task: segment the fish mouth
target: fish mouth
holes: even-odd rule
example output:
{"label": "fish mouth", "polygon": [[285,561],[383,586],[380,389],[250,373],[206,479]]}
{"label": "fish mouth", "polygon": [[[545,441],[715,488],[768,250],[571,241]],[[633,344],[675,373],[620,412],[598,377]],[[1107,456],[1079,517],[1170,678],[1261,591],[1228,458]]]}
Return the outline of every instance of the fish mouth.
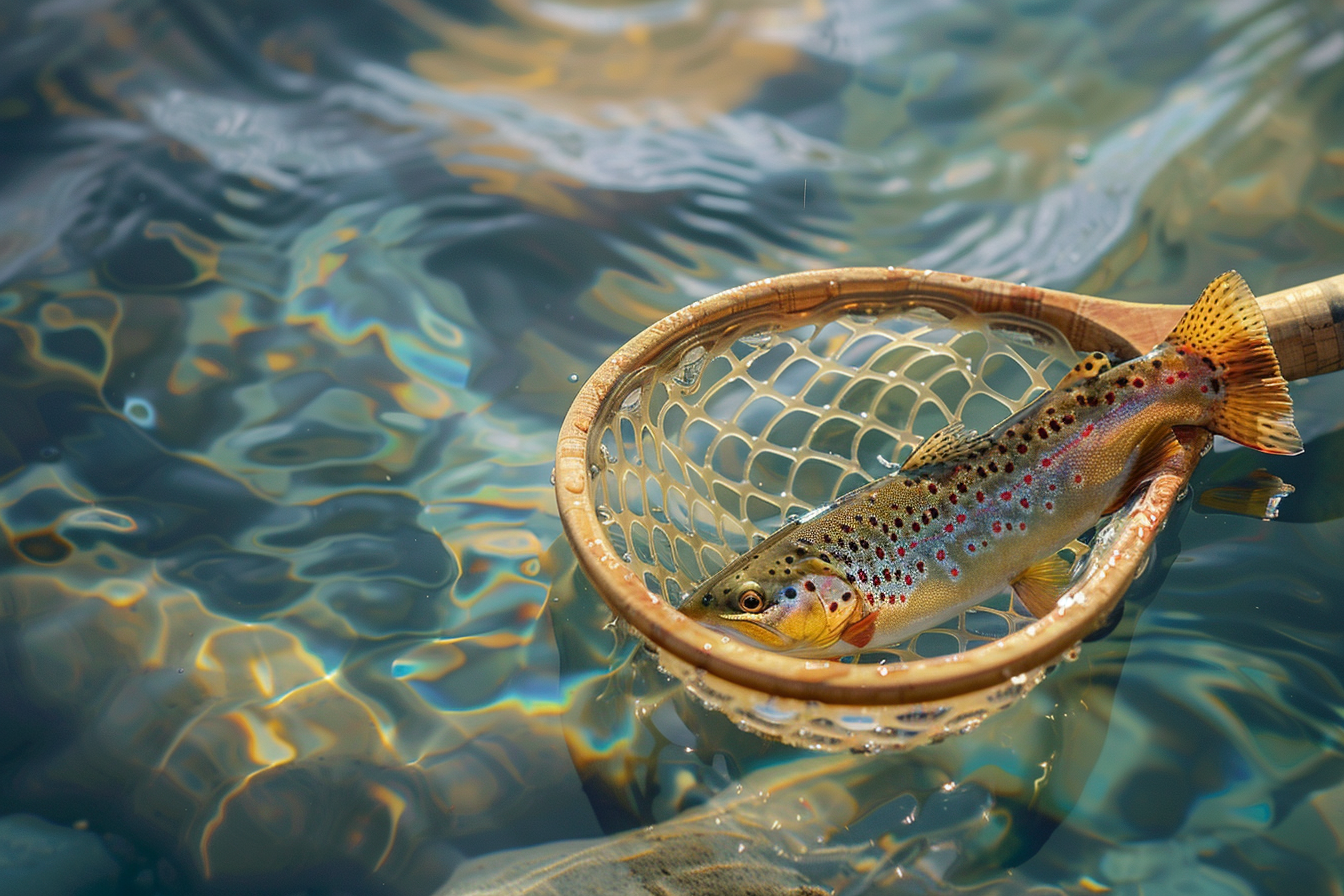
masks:
{"label": "fish mouth", "polygon": [[694,619],[699,623],[709,628],[740,636],[756,642],[762,646],[777,651],[786,651],[798,646],[798,641],[751,614],[734,614],[716,617],[714,620]]}

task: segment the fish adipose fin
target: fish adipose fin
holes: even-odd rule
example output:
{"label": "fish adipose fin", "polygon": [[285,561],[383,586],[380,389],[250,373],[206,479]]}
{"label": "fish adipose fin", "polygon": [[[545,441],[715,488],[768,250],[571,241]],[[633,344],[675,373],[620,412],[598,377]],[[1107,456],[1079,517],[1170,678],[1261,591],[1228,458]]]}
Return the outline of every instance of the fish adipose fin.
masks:
{"label": "fish adipose fin", "polygon": [[1094,352],[1078,362],[1061,380],[1057,385],[1056,389],[1066,388],[1078,382],[1092,378],[1110,369],[1111,363],[1105,354],[1098,352]]}
{"label": "fish adipose fin", "polygon": [[1016,596],[1033,616],[1040,618],[1051,612],[1069,584],[1072,564],[1058,554],[1054,554],[1035,563],[1024,571],[1019,578],[1012,583],[1012,588]]}
{"label": "fish adipose fin", "polygon": [[1122,507],[1141,486],[1155,478],[1164,466],[1173,458],[1179,456],[1182,450],[1181,444],[1171,429],[1157,430],[1136,449],[1134,464],[1123,486],[1112,503],[1104,510],[1103,514],[1113,513]]}
{"label": "fish adipose fin", "polygon": [[1293,422],[1292,403],[1259,306],[1245,281],[1235,272],[1227,272],[1212,282],[1165,340],[1177,349],[1183,348],[1223,369],[1223,397],[1215,406],[1209,429],[1248,447],[1275,454],[1296,454],[1302,451],[1301,438]]}
{"label": "fish adipose fin", "polygon": [[961,421],[955,421],[926,438],[902,464],[899,470],[907,472],[929,465],[941,463],[968,456],[990,440],[974,431],[966,429]]}

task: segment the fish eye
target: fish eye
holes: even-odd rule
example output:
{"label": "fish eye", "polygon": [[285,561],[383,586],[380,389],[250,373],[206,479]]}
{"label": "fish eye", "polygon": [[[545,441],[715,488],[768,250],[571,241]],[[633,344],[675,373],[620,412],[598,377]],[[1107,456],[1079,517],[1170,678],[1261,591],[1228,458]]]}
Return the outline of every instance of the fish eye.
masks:
{"label": "fish eye", "polygon": [[764,600],[760,592],[748,589],[742,592],[738,598],[738,605],[742,611],[752,613],[758,613],[764,610],[765,606]]}

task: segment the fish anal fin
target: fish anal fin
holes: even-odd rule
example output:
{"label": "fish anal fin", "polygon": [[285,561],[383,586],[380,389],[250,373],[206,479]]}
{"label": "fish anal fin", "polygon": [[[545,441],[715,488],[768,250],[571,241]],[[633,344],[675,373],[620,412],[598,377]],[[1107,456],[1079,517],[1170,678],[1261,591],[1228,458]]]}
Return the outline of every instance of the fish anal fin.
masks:
{"label": "fish anal fin", "polygon": [[899,470],[907,472],[926,466],[949,461],[967,456],[988,440],[974,431],[966,429],[962,421],[954,421],[926,438],[902,464]]}
{"label": "fish anal fin", "polygon": [[1278,516],[1279,505],[1283,498],[1295,491],[1294,487],[1275,475],[1263,469],[1258,469],[1239,480],[1229,484],[1208,489],[1199,496],[1198,504],[1211,510],[1247,516],[1264,520],[1272,520]]}
{"label": "fish anal fin", "polygon": [[841,634],[840,639],[857,648],[861,649],[870,643],[876,631],[876,623],[879,615],[875,610],[868,613],[858,620],[847,626]]}
{"label": "fish anal fin", "polygon": [[1160,429],[1142,443],[1136,451],[1136,460],[1123,486],[1112,503],[1103,511],[1103,515],[1115,512],[1145,483],[1153,479],[1169,461],[1180,455],[1183,449],[1173,430],[1169,429]]}
{"label": "fish anal fin", "polygon": [[1273,454],[1296,454],[1302,451],[1302,442],[1293,420],[1292,402],[1269,336],[1262,310],[1245,281],[1233,270],[1212,281],[1166,339],[1167,344],[1208,362],[1221,381],[1221,398],[1215,403],[1209,429],[1246,446]]}
{"label": "fish anal fin", "polygon": [[1012,584],[1014,593],[1032,615],[1038,618],[1045,616],[1053,610],[1059,598],[1068,587],[1072,564],[1057,553],[1031,564]]}
{"label": "fish anal fin", "polygon": [[1099,375],[1111,367],[1111,362],[1104,353],[1094,352],[1081,360],[1061,379],[1056,388],[1064,388]]}

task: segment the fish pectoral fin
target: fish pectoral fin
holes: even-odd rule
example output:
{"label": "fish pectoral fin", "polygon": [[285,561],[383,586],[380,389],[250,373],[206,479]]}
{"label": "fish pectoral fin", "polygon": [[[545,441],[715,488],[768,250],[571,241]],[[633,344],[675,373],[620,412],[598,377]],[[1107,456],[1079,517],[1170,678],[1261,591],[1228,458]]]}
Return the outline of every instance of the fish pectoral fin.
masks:
{"label": "fish pectoral fin", "polygon": [[1082,381],[1093,378],[1111,368],[1111,362],[1104,353],[1094,352],[1078,362],[1061,380],[1057,385],[1055,389],[1062,389]]}
{"label": "fish pectoral fin", "polygon": [[1208,489],[1199,496],[1198,504],[1211,510],[1248,516],[1256,519],[1271,520],[1278,516],[1279,505],[1283,498],[1295,491],[1294,487],[1275,475],[1262,468],[1233,483]]}
{"label": "fish pectoral fin", "polygon": [[962,421],[954,421],[926,438],[902,464],[899,470],[907,472],[925,466],[963,457],[978,449],[989,438],[979,435],[976,431],[966,429]]}
{"label": "fish pectoral fin", "polygon": [[1014,593],[1032,615],[1038,618],[1045,616],[1053,610],[1059,598],[1065,591],[1069,582],[1072,564],[1057,553],[1032,564],[1012,584]]}
{"label": "fish pectoral fin", "polygon": [[1115,512],[1143,485],[1157,476],[1163,467],[1182,452],[1181,444],[1172,429],[1164,429],[1156,432],[1142,443],[1136,451],[1136,459],[1127,479],[1112,503],[1103,511],[1103,515]]}
{"label": "fish pectoral fin", "polygon": [[869,612],[860,619],[847,626],[840,635],[840,639],[853,646],[860,649],[868,645],[876,632],[876,625],[878,614],[875,610]]}

